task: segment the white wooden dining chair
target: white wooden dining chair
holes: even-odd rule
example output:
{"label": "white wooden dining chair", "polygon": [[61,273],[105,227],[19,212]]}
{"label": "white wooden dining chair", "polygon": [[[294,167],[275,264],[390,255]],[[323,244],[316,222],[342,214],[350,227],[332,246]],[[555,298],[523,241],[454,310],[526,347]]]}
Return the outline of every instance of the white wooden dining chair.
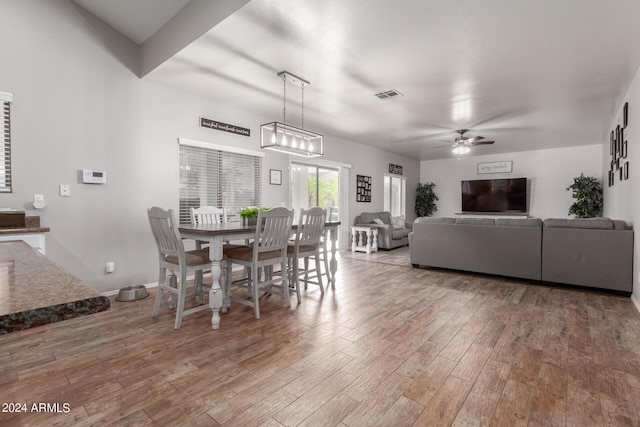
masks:
{"label": "white wooden dining chair", "polygon": [[[196,208],[190,208],[190,218],[192,224],[211,224],[226,223],[227,221],[226,213],[224,208],[219,208],[212,206],[203,206]],[[196,248],[201,249],[203,244],[206,244],[206,242],[196,240]]]}
{"label": "white wooden dining chair", "polygon": [[[159,273],[157,293],[152,316],[156,317],[162,304],[172,305],[173,299],[163,303],[163,295],[165,291],[173,295],[177,295],[176,314],[174,328],[180,329],[183,316],[201,310],[202,306],[184,310],[185,300],[189,297],[198,297],[201,303],[204,303],[204,293],[202,279],[202,271],[211,267],[208,248],[190,251],[186,252],[176,224],[173,209],[165,210],[158,207],[148,208],[148,217],[152,232],[157,245],[159,264]],[[193,294],[186,295],[187,274],[192,272],[200,274],[195,274]],[[170,280],[166,284],[168,273],[172,274]]]}
{"label": "white wooden dining chair", "polygon": [[[234,301],[254,308],[255,319],[260,319],[259,298],[260,292],[265,291],[271,294],[282,296],[286,302],[287,306],[291,305],[289,286],[286,269],[287,261],[287,246],[292,227],[294,211],[281,207],[268,210],[259,210],[256,229],[253,243],[250,247],[229,249],[226,253],[227,259],[227,295]],[[235,281],[231,281],[232,264],[237,264],[250,268],[248,277]],[[243,287],[250,293],[250,300],[233,296],[230,292],[232,287]],[[272,267],[277,264],[281,264],[281,269],[278,273],[269,269],[269,274],[264,274],[264,281],[259,273],[259,268]]]}
{"label": "white wooden dining chair", "polygon": [[[295,290],[298,302],[301,300],[300,287],[301,277],[304,284],[306,290],[309,284],[319,285],[321,294],[324,295],[324,290],[322,277],[320,252],[325,243],[322,240],[324,233],[327,211],[320,207],[315,207],[308,210],[301,210],[294,242],[290,242],[287,247],[288,269],[290,276],[290,280]],[[314,268],[310,270],[310,265],[309,261],[313,257],[314,261]],[[304,262],[304,268],[301,269],[299,265],[301,258]]]}

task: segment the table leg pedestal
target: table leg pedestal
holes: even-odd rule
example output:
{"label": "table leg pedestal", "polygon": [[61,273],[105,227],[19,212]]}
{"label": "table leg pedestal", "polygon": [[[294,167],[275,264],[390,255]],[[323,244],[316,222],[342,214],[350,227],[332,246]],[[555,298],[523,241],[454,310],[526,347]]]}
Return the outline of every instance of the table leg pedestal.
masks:
{"label": "table leg pedestal", "polygon": [[212,286],[209,295],[209,304],[212,311],[212,317],[211,319],[212,329],[219,329],[220,325],[220,311],[223,306],[224,293],[221,283],[222,269],[221,271],[222,251],[222,245],[223,243],[221,238],[216,238],[210,245],[210,259],[212,259]]}
{"label": "table leg pedestal", "polygon": [[332,287],[335,287],[335,278],[337,270],[336,248],[337,244],[338,234],[338,230],[339,229],[335,228],[330,231],[331,252],[330,267],[331,276],[330,277],[330,283]]}

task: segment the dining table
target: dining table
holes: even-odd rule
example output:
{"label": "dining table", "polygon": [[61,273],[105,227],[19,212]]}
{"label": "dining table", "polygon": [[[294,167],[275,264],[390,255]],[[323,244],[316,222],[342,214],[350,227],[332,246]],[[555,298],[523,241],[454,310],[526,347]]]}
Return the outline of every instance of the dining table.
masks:
{"label": "dining table", "polygon": [[[228,222],[224,223],[204,224],[183,224],[178,227],[182,239],[190,239],[209,242],[209,255],[211,262],[212,286],[209,293],[209,306],[212,311],[211,325],[213,329],[220,329],[220,310],[226,310],[225,290],[221,283],[223,251],[223,245],[225,241],[245,240],[255,237],[256,225],[251,225],[240,222]],[[331,286],[335,286],[335,277],[337,269],[336,250],[337,245],[339,221],[325,223],[325,238],[329,241],[330,254],[328,278]],[[296,232],[297,226],[295,223],[292,227],[292,233]]]}

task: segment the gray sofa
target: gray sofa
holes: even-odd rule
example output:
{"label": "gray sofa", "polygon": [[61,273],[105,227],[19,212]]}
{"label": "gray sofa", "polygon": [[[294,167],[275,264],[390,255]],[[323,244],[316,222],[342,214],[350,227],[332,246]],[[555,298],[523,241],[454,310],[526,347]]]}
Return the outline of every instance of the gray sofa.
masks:
{"label": "gray sofa", "polygon": [[411,262],[414,266],[429,266],[573,285],[577,285],[631,293],[633,284],[633,230],[623,221],[615,221],[607,218],[585,219],[548,219],[543,222],[535,218],[512,219],[462,218],[418,218],[409,236]]}
{"label": "gray sofa", "polygon": [[410,251],[411,263],[415,266],[429,266],[536,280],[541,280],[542,221],[538,219],[500,219],[496,220],[489,218],[437,218],[428,217],[416,219],[410,236]]}
{"label": "gray sofa", "polygon": [[542,280],[544,281],[606,289],[630,293],[633,289],[633,246],[634,232],[624,221],[612,220],[608,218],[598,218],[594,219],[548,219],[544,221],[542,252]]}
{"label": "gray sofa", "polygon": [[[378,234],[377,238],[378,244],[378,248],[385,249],[391,249],[408,245],[408,235],[412,228],[412,223],[405,222],[402,226],[392,226],[391,221],[391,214],[387,211],[382,212],[371,213],[365,212],[355,217],[353,225],[366,225],[378,229]],[[380,220],[384,224],[376,224],[376,219]]]}

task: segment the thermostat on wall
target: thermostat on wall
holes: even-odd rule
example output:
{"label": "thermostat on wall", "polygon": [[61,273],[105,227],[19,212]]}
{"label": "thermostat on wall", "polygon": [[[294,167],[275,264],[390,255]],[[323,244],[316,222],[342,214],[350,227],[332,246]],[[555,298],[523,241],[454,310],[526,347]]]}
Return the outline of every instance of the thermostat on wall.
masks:
{"label": "thermostat on wall", "polygon": [[106,171],[83,170],[83,183],[94,184],[106,184]]}

